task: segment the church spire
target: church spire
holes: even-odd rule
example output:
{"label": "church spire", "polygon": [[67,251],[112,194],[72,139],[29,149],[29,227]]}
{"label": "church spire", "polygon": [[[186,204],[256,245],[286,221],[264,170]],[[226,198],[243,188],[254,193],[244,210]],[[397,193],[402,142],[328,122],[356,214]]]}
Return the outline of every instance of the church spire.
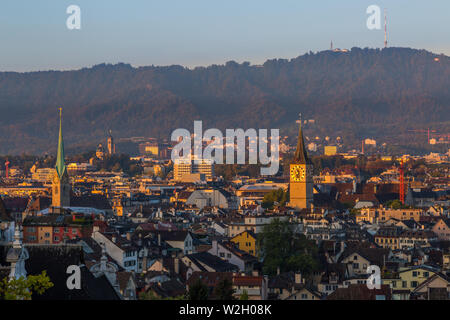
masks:
{"label": "church spire", "polygon": [[58,149],[57,154],[56,169],[59,179],[63,179],[62,178],[66,171],[66,167],[64,159],[64,145],[62,131],[62,108],[59,108],[60,114],[59,135]]}
{"label": "church spire", "polygon": [[303,133],[302,134],[301,113],[300,116],[300,120],[296,121],[299,123],[299,129],[297,145],[295,154],[294,158],[294,162],[298,164],[305,164],[310,163],[310,161],[307,155],[306,149],[304,144]]}

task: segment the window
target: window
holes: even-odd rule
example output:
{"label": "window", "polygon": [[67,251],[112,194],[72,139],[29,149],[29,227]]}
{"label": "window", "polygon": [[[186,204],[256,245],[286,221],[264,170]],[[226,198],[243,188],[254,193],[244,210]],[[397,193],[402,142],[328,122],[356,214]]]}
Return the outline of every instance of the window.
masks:
{"label": "window", "polygon": [[307,300],[307,294],[303,294],[302,293],[301,298],[305,300],[306,298]]}
{"label": "window", "polygon": [[416,286],[417,288],[418,282],[417,281],[411,281],[411,287],[415,288]]}
{"label": "window", "polygon": [[402,281],[402,287],[405,288],[407,287],[407,281]]}
{"label": "window", "polygon": [[77,234],[77,229],[72,229],[72,234]]}
{"label": "window", "polygon": [[359,269],[359,264],[357,263],[353,263],[353,268],[355,269]]}
{"label": "window", "polygon": [[353,260],[357,260],[358,259],[356,254],[353,259]]}
{"label": "window", "polygon": [[50,233],[46,232],[45,235],[45,237],[50,237]]}
{"label": "window", "polygon": [[413,277],[417,277],[417,274],[419,274],[415,271],[413,271],[412,275]]}
{"label": "window", "polygon": [[56,227],[55,229],[54,227],[54,232],[57,233],[61,232],[60,231],[60,228]]}
{"label": "window", "polygon": [[219,256],[223,258],[224,256],[225,258],[225,255],[222,251],[221,253],[220,251]]}
{"label": "window", "polygon": [[429,277],[429,272],[423,272],[423,276],[425,277]]}
{"label": "window", "polygon": [[59,237],[57,236],[55,236],[54,239],[55,242],[59,241]]}
{"label": "window", "polygon": [[397,286],[397,282],[396,281],[392,281],[392,288],[396,288]]}

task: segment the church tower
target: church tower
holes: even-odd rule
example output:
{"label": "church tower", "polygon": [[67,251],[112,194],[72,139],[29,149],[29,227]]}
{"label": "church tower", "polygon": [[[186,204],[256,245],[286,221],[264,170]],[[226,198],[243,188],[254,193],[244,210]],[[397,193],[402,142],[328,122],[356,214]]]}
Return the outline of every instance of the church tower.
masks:
{"label": "church tower", "polygon": [[290,195],[290,206],[299,209],[310,209],[313,204],[313,167],[311,162],[307,155],[302,132],[301,120],[299,121],[299,131],[297,145],[293,163],[290,164],[290,181],[289,185]]}
{"label": "church tower", "polygon": [[111,129],[109,132],[109,135],[107,139],[107,144],[108,154],[110,155],[115,154],[115,149],[114,138],[113,140]]}
{"label": "church tower", "polygon": [[64,145],[62,133],[62,108],[60,108],[60,117],[59,138],[57,156],[56,167],[56,171],[52,181],[52,207],[57,208],[66,207],[70,206],[70,198],[71,188],[67,171],[64,158]]}

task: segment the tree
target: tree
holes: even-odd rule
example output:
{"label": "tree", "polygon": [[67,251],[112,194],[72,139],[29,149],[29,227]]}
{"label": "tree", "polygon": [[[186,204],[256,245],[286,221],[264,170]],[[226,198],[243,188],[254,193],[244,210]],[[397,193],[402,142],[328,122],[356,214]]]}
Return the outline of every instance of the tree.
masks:
{"label": "tree", "polygon": [[232,282],[228,279],[224,279],[218,283],[214,290],[214,294],[217,300],[233,300],[233,295],[235,291],[232,287]]}
{"label": "tree", "polygon": [[243,290],[243,293],[240,295],[239,300],[248,300],[249,298],[247,290]]}
{"label": "tree", "polygon": [[403,204],[400,200],[396,199],[397,200],[391,200],[386,203],[386,205],[388,208],[395,209],[405,209],[410,207],[408,206]]}
{"label": "tree", "polygon": [[53,283],[52,283],[44,270],[41,274],[37,275],[30,275],[25,278],[21,277],[18,279],[14,278],[10,280],[7,277],[0,281],[0,299],[7,300],[31,300],[31,298],[33,293],[41,295],[49,288],[53,287]]}
{"label": "tree", "polygon": [[277,205],[284,206],[288,200],[288,193],[286,192],[281,188],[278,188],[280,189],[270,191],[270,192],[265,195],[262,202],[262,207],[268,209],[272,209],[275,203],[275,202],[279,204]]}
{"label": "tree", "polygon": [[158,296],[152,291],[151,290],[147,292],[141,292],[139,295],[139,300],[185,300],[185,296],[183,295],[172,297],[163,298]]}
{"label": "tree", "polygon": [[209,296],[208,291],[208,287],[199,279],[189,288],[188,295],[188,300],[207,300]]}
{"label": "tree", "polygon": [[282,272],[294,271],[303,273],[306,277],[319,267],[318,256],[318,249],[314,241],[310,241],[303,235],[295,234],[292,225],[286,221],[282,221],[278,219],[274,219],[271,223],[265,226],[258,241],[261,249],[260,254],[263,261],[263,272],[270,275],[274,275],[279,267]]}

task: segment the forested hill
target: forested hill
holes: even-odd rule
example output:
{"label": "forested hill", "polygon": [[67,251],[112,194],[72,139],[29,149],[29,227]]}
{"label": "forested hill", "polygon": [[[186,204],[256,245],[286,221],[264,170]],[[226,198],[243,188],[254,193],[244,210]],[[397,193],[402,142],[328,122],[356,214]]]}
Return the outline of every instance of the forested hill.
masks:
{"label": "forested hill", "polygon": [[294,132],[296,117],[300,111],[305,119],[314,119],[316,124],[306,129],[307,133],[334,136],[339,134],[350,142],[367,135],[380,139],[409,129],[423,128],[430,124],[434,127],[448,129],[450,121],[450,58],[425,51],[406,48],[370,49],[353,48],[348,53],[327,51],[306,54],[290,60],[280,59],[268,60],[261,66],[232,62],[220,65],[190,69],[179,66],[157,67],[153,66],[134,68],[128,64],[101,65],[74,71],[52,71],[25,73],[0,72],[0,154],[52,152],[56,148],[57,130],[57,106],[64,106],[64,132],[67,148],[92,147],[103,140],[110,128],[116,137],[147,136],[168,138],[174,129],[184,127],[192,130],[193,120],[203,120],[204,128],[281,128],[284,135]]}

